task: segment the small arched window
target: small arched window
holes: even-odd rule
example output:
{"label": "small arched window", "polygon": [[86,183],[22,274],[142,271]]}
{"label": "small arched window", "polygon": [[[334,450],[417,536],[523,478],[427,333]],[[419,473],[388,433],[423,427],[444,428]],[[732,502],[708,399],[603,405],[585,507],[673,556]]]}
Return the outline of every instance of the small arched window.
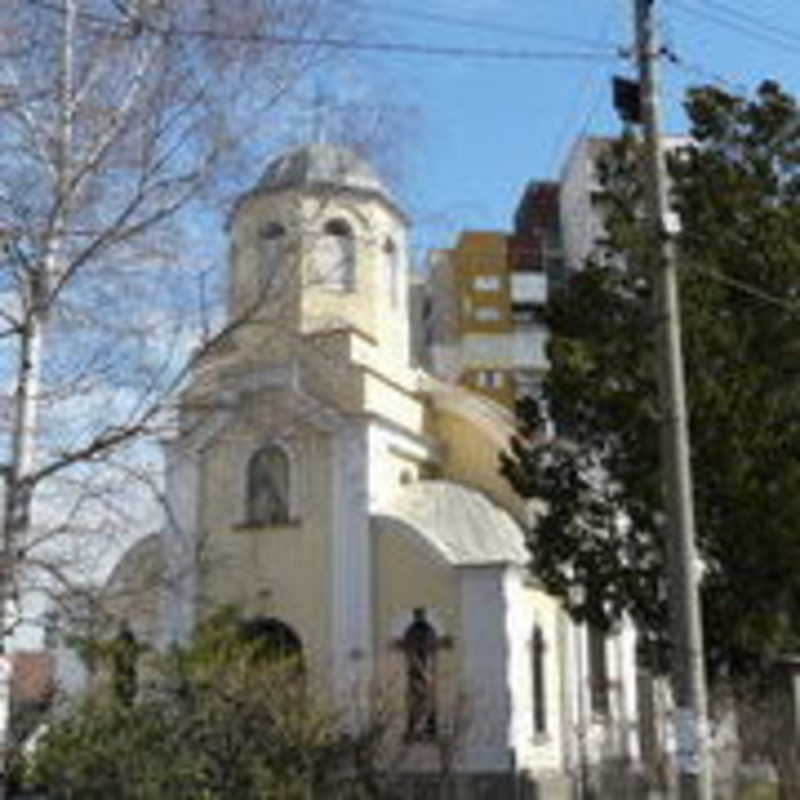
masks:
{"label": "small arched window", "polygon": [[412,740],[428,739],[434,737],[437,731],[436,700],[436,655],[438,644],[438,638],[434,629],[427,620],[425,608],[416,608],[413,613],[413,620],[404,633],[402,643],[406,664],[406,737]]}
{"label": "small arched window", "polygon": [[263,525],[289,523],[290,464],[287,455],[280,447],[270,445],[256,451],[249,460],[247,470],[247,503],[246,514],[248,523]]}
{"label": "small arched window", "polygon": [[383,250],[387,267],[389,284],[390,300],[392,307],[396,307],[398,302],[399,292],[399,264],[397,247],[392,239],[387,237],[384,243]]}
{"label": "small arched window", "polygon": [[546,646],[542,630],[539,625],[534,625],[531,643],[531,650],[533,719],[534,733],[540,735],[546,733],[547,729],[546,684],[545,662]]}
{"label": "small arched window", "polygon": [[262,227],[259,233],[261,239],[269,241],[278,239],[285,234],[285,228],[281,223],[272,221]]}
{"label": "small arched window", "polygon": [[266,290],[272,289],[278,274],[283,254],[283,238],[285,234],[285,228],[281,223],[273,221],[264,225],[259,231],[262,287]]}
{"label": "small arched window", "polygon": [[348,291],[354,290],[355,285],[355,241],[352,229],[349,223],[341,218],[335,218],[325,222],[316,260],[316,274],[322,284]]}

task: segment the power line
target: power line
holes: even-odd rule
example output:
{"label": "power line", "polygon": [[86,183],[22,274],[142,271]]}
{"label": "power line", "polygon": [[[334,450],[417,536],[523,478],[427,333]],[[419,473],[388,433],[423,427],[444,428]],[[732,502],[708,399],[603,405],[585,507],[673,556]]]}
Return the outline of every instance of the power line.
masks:
{"label": "power line", "polygon": [[738,290],[764,302],[779,308],[795,316],[800,315],[800,303],[791,303],[766,291],[755,285],[696,264],[691,264],[690,269],[722,284]]}
{"label": "power line", "polygon": [[516,50],[500,48],[481,48],[450,46],[420,45],[414,43],[376,42],[330,37],[302,37],[265,34],[226,34],[212,31],[184,29],[170,32],[171,35],[258,43],[262,42],[282,46],[309,46],[358,51],[387,52],[465,58],[481,58],[505,60],[615,60],[620,57],[617,52],[599,53],[572,51],[546,51]]}
{"label": "power line", "polygon": [[[548,40],[566,42],[601,49],[614,48],[613,43],[571,35],[534,29],[508,24],[433,12],[415,10],[382,4],[378,6],[363,2],[355,3],[366,12],[403,17],[410,19],[456,27],[468,28],[501,33],[528,38],[542,38]],[[350,0],[334,0],[352,7]]]}
{"label": "power line", "polygon": [[728,14],[754,26],[759,27],[768,32],[800,41],[800,32],[792,31],[784,27],[773,24],[764,20],[760,17],[728,6],[715,0],[704,0],[705,5],[714,8],[721,13]]}
{"label": "power line", "polygon": [[[717,12],[710,11],[706,9],[697,9],[678,0],[672,0],[672,6],[682,12],[730,29],[749,37],[793,53],[800,53],[800,40],[796,40],[790,33],[781,34],[782,38],[774,34],[763,31],[748,24],[731,20]],[[794,40],[795,44],[791,44],[790,40]]]}
{"label": "power line", "polygon": [[677,53],[671,48],[664,48],[662,52],[668,63],[681,69],[688,74],[694,75],[703,79],[741,94],[746,94],[748,90],[748,86],[741,80],[736,80],[711,70],[696,62],[690,62]]}
{"label": "power line", "polygon": [[[173,27],[163,30],[139,17],[142,29],[154,34],[175,37],[250,43],[262,43],[282,47],[318,47],[342,50],[465,58],[476,58],[502,60],[536,60],[553,61],[557,60],[590,61],[614,60],[620,57],[618,52],[611,48],[606,52],[570,51],[534,51],[525,49],[485,48],[439,45],[425,45],[408,42],[387,42],[323,36],[303,36],[250,32],[229,32],[210,29]],[[116,20],[96,14],[84,15],[87,20],[117,28],[119,24]],[[43,9],[63,14],[65,10],[44,0],[28,0]]]}
{"label": "power line", "polygon": [[[561,126],[559,134],[552,147],[547,172],[548,179],[555,173],[556,164],[562,161],[568,142],[585,135],[590,123],[603,99],[606,95],[605,90],[601,92],[598,85],[599,77],[595,69],[589,69],[580,83],[574,95],[573,107],[568,117]],[[612,9],[608,8],[603,18],[598,32],[605,37],[611,25]],[[567,133],[576,121],[580,121],[580,110],[584,111],[582,122],[578,127],[578,135],[570,140]],[[595,99],[590,99],[593,94]]]}

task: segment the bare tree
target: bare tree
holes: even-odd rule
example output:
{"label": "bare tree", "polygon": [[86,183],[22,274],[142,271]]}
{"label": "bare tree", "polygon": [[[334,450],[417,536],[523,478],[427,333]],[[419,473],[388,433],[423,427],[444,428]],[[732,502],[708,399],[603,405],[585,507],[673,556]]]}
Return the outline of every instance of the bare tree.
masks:
{"label": "bare tree", "polygon": [[[171,392],[190,368],[226,331],[208,337],[193,358],[182,364],[174,355],[185,351],[185,314],[198,271],[178,257],[187,212],[222,203],[236,188],[237,165],[269,137],[244,134],[270,122],[270,115],[311,69],[330,56],[324,44],[337,26],[349,24],[340,11],[329,15],[321,0],[7,0],[0,11],[0,354],[5,400],[0,411],[5,510],[0,558],[0,668],[16,617],[14,608],[25,569],[34,564],[62,581],[71,556],[63,540],[79,531],[107,535],[114,519],[132,512],[120,506],[107,474],[100,477],[94,466],[160,428]],[[0,751],[5,740],[9,669],[0,669]]]}

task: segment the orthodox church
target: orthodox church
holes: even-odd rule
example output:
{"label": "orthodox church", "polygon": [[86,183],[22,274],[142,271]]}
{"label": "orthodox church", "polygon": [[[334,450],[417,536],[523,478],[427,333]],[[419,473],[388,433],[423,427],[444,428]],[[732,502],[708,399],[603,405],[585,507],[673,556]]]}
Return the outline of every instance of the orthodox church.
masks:
{"label": "orthodox church", "polygon": [[301,654],[311,678],[351,704],[369,683],[385,679],[399,688],[416,770],[435,771],[435,742],[457,695],[467,698],[467,724],[454,763],[473,797],[505,797],[509,787],[525,780],[544,798],[574,797],[601,768],[636,772],[640,750],[633,632],[624,628],[610,637],[574,624],[528,571],[523,526],[529,511],[498,474],[498,452],[506,446],[514,422],[506,410],[462,387],[438,379],[417,366],[413,346],[420,324],[413,308],[407,246],[408,218],[370,165],[345,148],[313,143],[276,158],[230,214],[228,325],[223,336],[204,352],[180,401],[179,431],[165,445],[169,518],[160,543],[170,576],[168,596],[157,616],[163,642],[187,640],[198,618],[221,604],[230,604]]}

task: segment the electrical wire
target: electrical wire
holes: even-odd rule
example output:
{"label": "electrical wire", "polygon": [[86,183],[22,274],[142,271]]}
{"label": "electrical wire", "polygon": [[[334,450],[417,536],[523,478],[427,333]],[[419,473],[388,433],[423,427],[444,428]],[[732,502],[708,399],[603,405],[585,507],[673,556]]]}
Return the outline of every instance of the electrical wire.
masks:
{"label": "electrical wire", "polygon": [[[585,136],[602,100],[604,95],[599,86],[601,80],[605,81],[605,74],[601,78],[593,68],[587,72],[574,95],[575,102],[556,139],[551,150],[547,174],[548,178],[554,174],[558,163],[563,161],[568,148],[576,140]],[[608,8],[599,26],[604,37],[611,26],[612,9]],[[569,138],[569,133],[576,121],[580,122],[577,135]],[[585,112],[581,122],[579,113],[583,108]],[[585,105],[582,101],[584,97],[591,98]]]}
{"label": "electrical wire", "polygon": [[791,303],[766,291],[750,283],[726,275],[717,271],[697,265],[692,265],[690,269],[722,284],[738,290],[764,302],[779,308],[791,314],[800,316],[800,303]]}
{"label": "electrical wire", "polygon": [[689,62],[671,48],[663,48],[663,54],[668,63],[682,70],[687,73],[703,79],[738,94],[746,94],[749,90],[747,84],[741,79],[733,79],[711,70],[696,62]]}
{"label": "electrical wire", "polygon": [[482,58],[502,60],[562,60],[593,61],[615,60],[620,56],[616,53],[515,50],[499,48],[478,48],[466,47],[421,45],[413,43],[377,42],[324,37],[300,37],[263,34],[240,34],[220,35],[215,32],[198,30],[179,30],[176,35],[215,39],[213,38],[256,43],[260,42],[283,46],[312,46],[346,50],[399,53],[464,58]]}
{"label": "electrical wire", "polygon": [[[141,28],[152,33],[174,37],[250,43],[262,43],[282,47],[318,47],[342,50],[465,58],[476,58],[502,60],[587,61],[616,60],[620,55],[611,47],[607,52],[569,51],[534,51],[525,49],[485,48],[439,45],[426,45],[408,42],[389,42],[322,36],[316,37],[249,32],[235,33],[209,29],[172,27],[167,30],[162,30],[143,19],[137,18]],[[118,22],[108,17],[81,12],[82,16],[96,23],[118,28]],[[27,0],[31,3],[45,10],[63,14],[63,9],[45,0]]]}
{"label": "electrical wire", "polygon": [[[455,27],[467,28],[499,33],[528,38],[540,38],[553,41],[558,41],[606,50],[615,46],[612,42],[529,28],[508,24],[433,12],[407,9],[382,3],[378,6],[363,2],[354,3],[366,12],[396,16]],[[335,0],[335,2],[352,6],[352,0]]]}
{"label": "electrical wire", "polygon": [[773,24],[756,15],[745,12],[738,9],[732,8],[716,0],[704,0],[705,5],[714,9],[723,14],[728,14],[744,22],[760,28],[769,33],[784,37],[787,37],[796,41],[800,41],[800,32],[796,31],[792,31],[784,27]]}
{"label": "electrical wire", "polygon": [[699,9],[678,0],[671,0],[671,5],[677,10],[727,28],[764,43],[795,53],[800,53],[800,40],[796,39],[789,33],[783,34],[783,39],[776,35],[764,31],[750,25],[728,19],[724,15],[720,16],[719,12],[710,11],[706,9]]}

